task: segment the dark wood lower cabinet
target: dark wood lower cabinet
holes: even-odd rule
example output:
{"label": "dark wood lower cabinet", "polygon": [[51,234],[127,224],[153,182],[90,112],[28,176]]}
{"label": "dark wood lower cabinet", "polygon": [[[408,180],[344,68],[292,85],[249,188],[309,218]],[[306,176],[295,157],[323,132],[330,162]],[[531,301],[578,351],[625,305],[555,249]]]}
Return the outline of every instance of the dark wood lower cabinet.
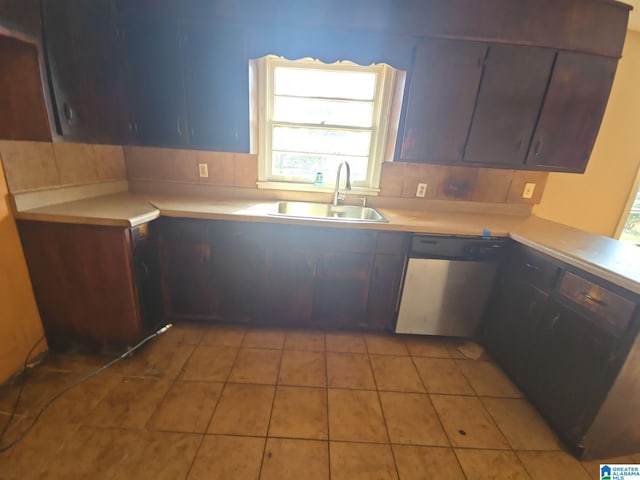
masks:
{"label": "dark wood lower cabinet", "polygon": [[134,344],[162,320],[161,302],[154,247],[149,235],[149,224],[131,228],[79,225],[30,221],[18,221],[18,227],[36,298],[50,349],[57,350],[79,347],[95,350],[111,350]]}
{"label": "dark wood lower cabinet", "polygon": [[534,343],[531,355],[533,359],[528,382],[528,395],[541,412],[571,441],[580,444],[596,412],[594,402],[600,401],[610,386],[607,382],[606,375],[615,359],[615,355],[618,339],[614,336],[590,321],[581,314],[561,304],[556,300],[551,300],[535,333]]}
{"label": "dark wood lower cabinet", "polygon": [[[524,247],[515,245],[502,270],[481,330],[484,345],[576,455],[585,458],[602,458],[633,453],[640,450],[640,436],[627,427],[628,420],[640,414],[640,407],[627,399],[640,397],[639,370],[633,359],[640,358],[640,343],[636,339],[640,325],[640,298],[630,292]],[[601,440],[604,434],[608,441]]]}
{"label": "dark wood lower cabinet", "polygon": [[174,219],[161,219],[162,276],[164,280],[165,306],[168,316],[176,318],[190,317],[246,323],[308,327],[332,327],[393,329],[406,251],[406,234],[329,228],[235,222]]}

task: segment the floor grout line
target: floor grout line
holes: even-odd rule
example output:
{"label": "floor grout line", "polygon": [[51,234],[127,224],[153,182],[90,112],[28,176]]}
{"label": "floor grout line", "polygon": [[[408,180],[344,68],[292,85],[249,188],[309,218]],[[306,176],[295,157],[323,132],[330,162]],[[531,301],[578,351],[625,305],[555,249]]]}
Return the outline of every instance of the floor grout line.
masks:
{"label": "floor grout line", "polygon": [[378,403],[386,432],[388,441],[387,445],[391,453],[394,465],[397,478],[399,479],[400,475],[397,461],[395,453],[392,447],[391,438],[384,410],[380,396],[380,392],[378,389],[378,385],[374,370],[373,365],[369,351],[369,347],[365,336],[365,348],[367,352],[367,356],[369,361],[369,367],[371,371],[376,389],[376,396],[378,400]]}
{"label": "floor grout line", "polygon": [[[237,360],[240,352],[240,348],[237,348],[234,359],[228,372],[224,382],[221,383],[223,385],[215,405],[211,413],[208,421],[203,433],[202,433],[200,442],[195,452],[194,456],[186,473],[185,480],[190,476],[192,469],[199,454],[214,416],[223,396],[229,378]],[[246,334],[246,329],[245,329],[241,343],[243,341]],[[200,346],[204,336],[198,345]]]}
{"label": "floor grout line", "polygon": [[267,453],[267,446],[273,413],[273,411],[277,394],[278,382],[284,354],[284,346],[286,339],[286,333],[284,337],[282,347],[283,347],[280,351],[280,356],[277,370],[275,378],[275,382],[271,407],[269,414],[269,418],[266,431],[264,438],[264,444],[262,456],[259,470],[258,479],[260,479],[262,475],[262,472],[265,461],[265,456]]}

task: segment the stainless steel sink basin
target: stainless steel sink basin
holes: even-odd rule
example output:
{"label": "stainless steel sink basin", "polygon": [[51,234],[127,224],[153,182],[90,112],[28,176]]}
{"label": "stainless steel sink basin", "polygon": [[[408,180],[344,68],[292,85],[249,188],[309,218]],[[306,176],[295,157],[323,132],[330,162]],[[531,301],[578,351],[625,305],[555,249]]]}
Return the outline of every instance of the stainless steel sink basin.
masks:
{"label": "stainless steel sink basin", "polygon": [[340,205],[336,206],[329,204],[301,202],[281,201],[276,204],[275,211],[269,214],[271,215],[324,220],[355,222],[388,222],[383,216],[373,208],[359,206],[345,205]]}

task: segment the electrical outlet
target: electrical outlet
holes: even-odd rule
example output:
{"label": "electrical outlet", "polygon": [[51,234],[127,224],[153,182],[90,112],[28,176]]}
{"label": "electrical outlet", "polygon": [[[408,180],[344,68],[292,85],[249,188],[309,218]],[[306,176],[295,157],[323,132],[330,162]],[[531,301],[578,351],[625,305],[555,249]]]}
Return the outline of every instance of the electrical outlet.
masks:
{"label": "electrical outlet", "polygon": [[427,188],[427,184],[425,183],[418,183],[416,194],[416,197],[419,197],[424,198],[426,194]]}
{"label": "electrical outlet", "polygon": [[524,189],[522,194],[522,198],[526,199],[530,199],[533,197],[536,185],[535,183],[525,183]]}
{"label": "electrical outlet", "polygon": [[208,178],[208,164],[206,163],[199,163],[198,165],[199,173],[199,177],[202,178]]}

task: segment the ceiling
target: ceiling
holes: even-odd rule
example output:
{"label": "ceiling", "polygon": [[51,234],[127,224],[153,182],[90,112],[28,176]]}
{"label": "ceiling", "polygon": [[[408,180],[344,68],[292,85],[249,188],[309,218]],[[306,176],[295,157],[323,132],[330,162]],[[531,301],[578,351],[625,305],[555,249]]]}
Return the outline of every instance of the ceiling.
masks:
{"label": "ceiling", "polygon": [[636,31],[640,31],[640,0],[622,0],[623,2],[628,4],[633,5],[634,9],[631,13],[629,21],[629,29]]}

